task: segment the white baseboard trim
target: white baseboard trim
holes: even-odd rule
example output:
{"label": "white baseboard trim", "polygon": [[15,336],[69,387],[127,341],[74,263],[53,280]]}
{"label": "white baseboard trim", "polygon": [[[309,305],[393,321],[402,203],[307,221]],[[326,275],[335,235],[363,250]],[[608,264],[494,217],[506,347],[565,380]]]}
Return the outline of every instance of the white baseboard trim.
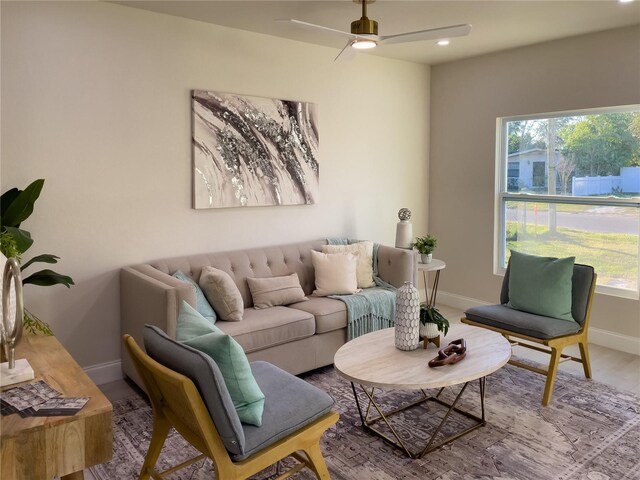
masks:
{"label": "white baseboard trim", "polygon": [[482,301],[468,297],[463,296],[442,291],[437,291],[437,303],[445,305],[459,309],[464,311],[465,310],[472,307],[484,305],[490,305],[491,303]]}
{"label": "white baseboard trim", "polygon": [[121,367],[121,361],[119,360],[93,365],[84,368],[85,373],[87,374],[96,385],[99,385],[119,380],[124,378]]}
{"label": "white baseboard trim", "polygon": [[591,343],[610,348],[616,350],[640,356],[640,338],[609,331],[597,328],[590,327],[588,331],[589,339],[589,343]]}
{"label": "white baseboard trim", "polygon": [[[640,356],[640,338],[609,331],[599,328],[589,327],[589,342],[598,345],[624,352]],[[437,303],[453,307],[461,310],[465,310],[474,306],[489,305],[490,303],[467,297],[442,291],[438,291],[437,296]]]}

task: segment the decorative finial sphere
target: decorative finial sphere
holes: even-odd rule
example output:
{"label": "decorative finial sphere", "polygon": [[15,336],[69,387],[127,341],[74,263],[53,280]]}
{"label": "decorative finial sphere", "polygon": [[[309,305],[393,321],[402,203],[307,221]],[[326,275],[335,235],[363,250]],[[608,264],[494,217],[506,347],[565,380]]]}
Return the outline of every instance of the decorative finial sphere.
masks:
{"label": "decorative finial sphere", "polygon": [[401,208],[398,213],[398,216],[401,221],[405,221],[410,219],[411,217],[411,211],[407,208]]}

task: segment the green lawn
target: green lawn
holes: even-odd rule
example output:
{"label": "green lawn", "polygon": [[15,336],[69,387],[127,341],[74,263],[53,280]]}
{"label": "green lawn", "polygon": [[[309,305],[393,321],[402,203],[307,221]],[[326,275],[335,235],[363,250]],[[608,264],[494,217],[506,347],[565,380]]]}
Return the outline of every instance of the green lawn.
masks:
{"label": "green lawn", "polygon": [[631,234],[603,233],[590,232],[559,227],[554,235],[550,233],[547,225],[527,225],[526,233],[518,222],[512,221],[507,223],[507,260],[510,254],[510,249],[525,253],[543,256],[559,257],[576,256],[576,262],[593,265],[598,275],[598,284],[630,289],[634,290],[638,289],[638,236]]}

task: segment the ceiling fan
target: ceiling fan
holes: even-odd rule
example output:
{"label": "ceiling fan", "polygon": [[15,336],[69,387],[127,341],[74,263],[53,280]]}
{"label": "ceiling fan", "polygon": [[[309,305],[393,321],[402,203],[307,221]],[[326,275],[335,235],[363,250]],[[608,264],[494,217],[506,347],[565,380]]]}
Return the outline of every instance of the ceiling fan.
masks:
{"label": "ceiling fan", "polygon": [[380,45],[429,40],[447,40],[451,38],[469,35],[472,26],[468,24],[462,24],[383,36],[378,36],[378,22],[367,17],[367,5],[377,0],[353,0],[354,3],[362,4],[362,18],[351,23],[351,33],[346,32],[294,19],[278,20],[287,22],[304,29],[327,32],[341,35],[348,38],[347,43],[335,59],[346,60],[352,57],[355,49],[370,49]]}

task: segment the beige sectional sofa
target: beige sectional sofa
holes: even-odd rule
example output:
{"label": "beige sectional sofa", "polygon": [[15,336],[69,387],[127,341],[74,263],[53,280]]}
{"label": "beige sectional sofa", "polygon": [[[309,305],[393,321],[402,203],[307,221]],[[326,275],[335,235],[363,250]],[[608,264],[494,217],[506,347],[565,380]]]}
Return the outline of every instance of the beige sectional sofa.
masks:
{"label": "beige sectional sofa", "polygon": [[[229,273],[241,293],[245,308],[242,320],[238,322],[217,321],[215,325],[235,338],[245,350],[250,361],[263,360],[274,364],[294,374],[300,373],[331,364],[338,348],[347,341],[347,310],[342,301],[324,297],[310,296],[316,285],[310,250],[320,251],[327,241],[320,240],[288,245],[179,257],[123,268],[121,272],[121,334],[131,334],[140,346],[144,324],[157,325],[175,339],[177,316],[183,300],[195,307],[195,292],[191,286],[171,276],[179,269],[197,281],[204,266],[211,266]],[[269,277],[286,275],[296,272],[302,287],[309,300],[285,306],[277,306],[265,309],[254,309],[246,278]],[[406,281],[415,281],[416,261],[412,251],[380,245],[378,252],[377,264],[379,277],[398,288]],[[123,349],[122,364],[124,373],[140,385],[139,378]]]}

